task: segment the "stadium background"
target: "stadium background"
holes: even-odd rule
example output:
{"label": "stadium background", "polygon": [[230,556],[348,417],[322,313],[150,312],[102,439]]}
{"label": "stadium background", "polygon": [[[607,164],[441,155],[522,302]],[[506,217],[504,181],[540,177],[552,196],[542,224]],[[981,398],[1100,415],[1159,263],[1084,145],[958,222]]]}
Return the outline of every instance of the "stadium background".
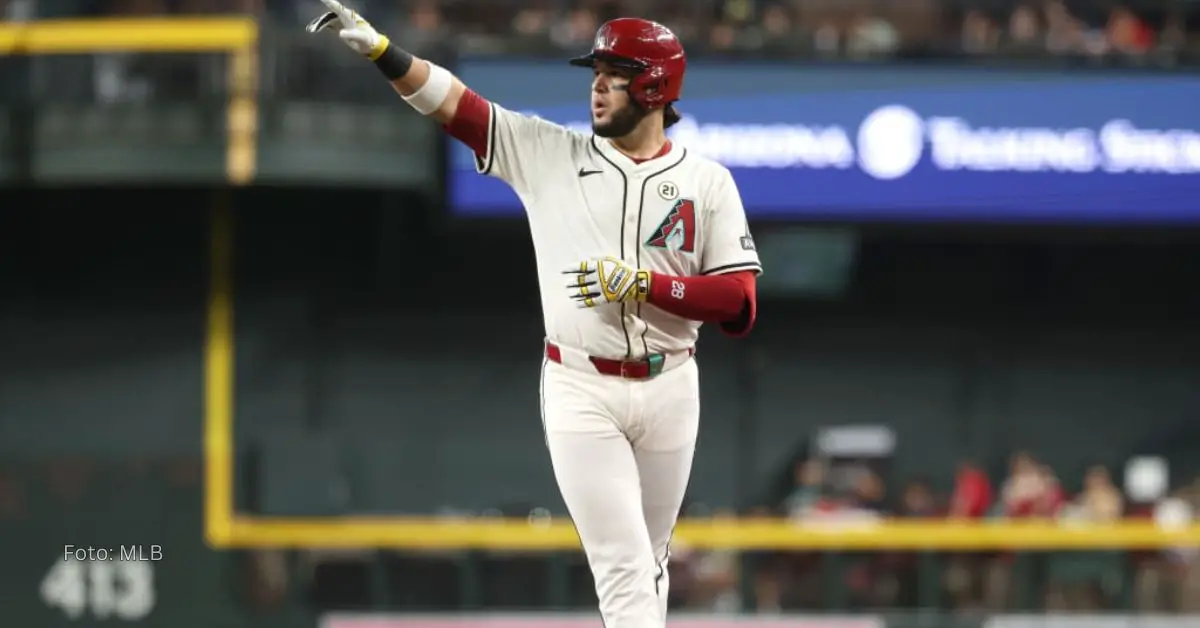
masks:
{"label": "stadium background", "polygon": [[[461,218],[446,201],[454,157],[435,129],[402,107],[361,61],[296,33],[314,7],[301,2],[67,2],[7,0],[0,38],[0,436],[0,576],[12,625],[279,626],[597,626],[590,581],[555,493],[534,412],[540,326],[529,239],[519,217]],[[1199,532],[1186,525],[1196,502],[1200,256],[1192,223],[1200,213],[1198,174],[1185,170],[1156,179],[1120,179],[1126,218],[1171,203],[1175,219],[1086,221],[1085,197],[1055,196],[1038,221],[963,219],[848,221],[811,209],[754,223],[770,279],[757,332],[739,343],[706,333],[701,346],[704,415],[697,464],[673,563],[673,602],[680,626],[1195,626],[1200,600]],[[1132,75],[1176,79],[1182,95],[1194,93],[1194,6],[1188,3],[897,2],[659,3],[629,9],[670,21],[689,41],[697,69],[718,63],[819,74],[826,91],[864,64],[897,77],[941,67],[985,84],[995,67],[1040,73],[1041,80],[1123,81]],[[360,6],[383,29],[454,68],[488,57],[533,68],[590,42],[595,23],[616,5],[374,2]],[[1169,121],[1138,120],[1143,127],[1200,132],[1200,110],[1182,98]],[[529,278],[515,293],[479,280],[494,265]],[[112,561],[75,561],[66,547],[112,550]],[[795,167],[798,199],[817,169]],[[1085,116],[1094,102],[1047,102]],[[815,123],[799,105],[789,123]]]}

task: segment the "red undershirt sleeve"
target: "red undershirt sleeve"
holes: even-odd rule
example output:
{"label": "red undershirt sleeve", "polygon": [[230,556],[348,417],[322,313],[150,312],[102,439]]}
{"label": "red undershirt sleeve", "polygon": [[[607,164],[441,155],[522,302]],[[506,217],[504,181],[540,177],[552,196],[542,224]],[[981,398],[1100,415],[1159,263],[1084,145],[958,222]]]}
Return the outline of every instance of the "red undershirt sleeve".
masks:
{"label": "red undershirt sleeve", "polygon": [[653,273],[647,301],[666,312],[688,319],[719,324],[723,332],[734,337],[746,336],[752,328],[756,317],[756,274],[750,270],[723,274],[684,277]]}
{"label": "red undershirt sleeve", "polygon": [[491,109],[489,101],[468,88],[464,92],[459,102],[454,116],[448,124],[442,125],[445,132],[465,145],[473,151],[479,159],[485,159],[488,151],[488,140]]}

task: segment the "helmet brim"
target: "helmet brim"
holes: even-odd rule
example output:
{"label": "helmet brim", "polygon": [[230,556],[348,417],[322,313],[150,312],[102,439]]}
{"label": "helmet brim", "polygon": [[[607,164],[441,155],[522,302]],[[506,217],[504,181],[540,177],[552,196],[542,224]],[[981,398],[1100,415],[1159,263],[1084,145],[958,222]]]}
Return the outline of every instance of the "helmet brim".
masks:
{"label": "helmet brim", "polygon": [[594,67],[597,61],[602,61],[617,67],[639,72],[643,72],[646,68],[645,64],[635,60],[624,57],[603,52],[594,51],[589,54],[573,58],[568,61],[570,65],[578,67]]}

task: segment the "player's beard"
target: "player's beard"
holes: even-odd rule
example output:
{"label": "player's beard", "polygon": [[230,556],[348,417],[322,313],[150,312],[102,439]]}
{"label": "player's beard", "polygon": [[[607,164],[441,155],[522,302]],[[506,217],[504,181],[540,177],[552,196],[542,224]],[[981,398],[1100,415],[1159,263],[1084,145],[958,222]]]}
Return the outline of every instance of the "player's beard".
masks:
{"label": "player's beard", "polygon": [[620,138],[632,133],[649,112],[635,102],[631,102],[613,113],[608,121],[601,123],[593,120],[592,128],[595,135],[605,138]]}

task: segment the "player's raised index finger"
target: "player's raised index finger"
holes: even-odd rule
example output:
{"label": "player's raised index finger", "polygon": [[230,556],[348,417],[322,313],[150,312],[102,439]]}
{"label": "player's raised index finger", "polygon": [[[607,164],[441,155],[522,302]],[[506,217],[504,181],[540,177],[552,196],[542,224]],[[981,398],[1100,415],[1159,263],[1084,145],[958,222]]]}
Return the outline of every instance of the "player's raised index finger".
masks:
{"label": "player's raised index finger", "polygon": [[320,0],[326,7],[337,15],[343,27],[348,28],[352,28],[356,25],[353,12],[336,0]]}

